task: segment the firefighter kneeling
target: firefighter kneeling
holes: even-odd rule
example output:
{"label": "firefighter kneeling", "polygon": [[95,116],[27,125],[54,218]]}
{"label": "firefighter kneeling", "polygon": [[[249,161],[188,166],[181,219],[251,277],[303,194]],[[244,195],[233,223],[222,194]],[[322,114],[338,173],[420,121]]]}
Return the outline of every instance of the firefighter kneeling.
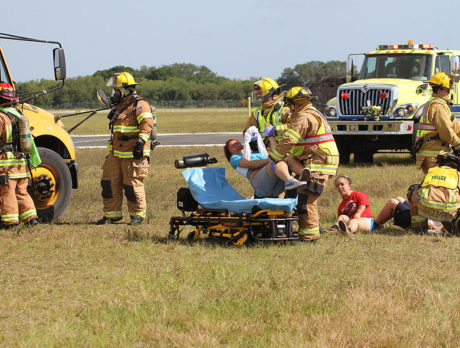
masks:
{"label": "firefighter kneeling", "polygon": [[[284,100],[286,105],[290,108],[292,113],[288,122],[287,128],[284,132],[282,138],[269,155],[270,159],[275,162],[283,160],[289,155],[287,161],[290,168],[296,171],[295,167],[301,167],[303,171],[295,173],[301,175],[301,181],[307,181],[307,188],[298,191],[298,204],[297,211],[299,219],[299,228],[298,232],[299,238],[305,241],[314,241],[320,237],[318,208],[317,209],[318,200],[329,180],[336,173],[339,162],[339,154],[327,120],[312,104],[312,98],[311,91],[304,87],[293,87],[287,93]],[[296,166],[291,165],[288,161],[295,161]]]}
{"label": "firefighter kneeling", "polygon": [[11,85],[7,83],[0,83],[0,194],[1,228],[10,228],[18,225],[20,221],[27,225],[34,225],[38,223],[38,219],[34,203],[32,199],[27,191],[30,175],[27,165],[27,158],[30,158],[32,166],[37,167],[40,163],[40,158],[30,133],[27,119],[17,108],[13,107],[12,102],[18,100],[16,93]]}
{"label": "firefighter kneeling", "polygon": [[460,226],[458,212],[460,208],[460,180],[458,172],[460,168],[460,160],[453,154],[442,154],[437,156],[437,160],[439,167],[433,167],[429,169],[420,187],[412,197],[412,205],[416,208],[413,214],[414,218],[419,218],[418,224],[421,226],[426,224],[426,219],[432,219],[442,222],[447,231],[456,235],[460,235],[458,228]]}

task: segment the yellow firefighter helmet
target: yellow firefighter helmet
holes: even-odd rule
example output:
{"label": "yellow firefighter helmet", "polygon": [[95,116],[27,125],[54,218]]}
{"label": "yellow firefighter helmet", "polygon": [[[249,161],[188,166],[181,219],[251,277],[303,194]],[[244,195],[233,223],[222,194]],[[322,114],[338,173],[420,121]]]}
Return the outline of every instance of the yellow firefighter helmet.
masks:
{"label": "yellow firefighter helmet", "polygon": [[450,76],[443,72],[439,72],[435,74],[434,74],[428,82],[430,86],[438,86],[443,87],[449,89],[452,87],[451,84],[451,80]]}
{"label": "yellow firefighter helmet", "polygon": [[111,77],[107,83],[107,86],[113,88],[126,88],[129,86],[139,85],[135,82],[134,78],[131,73],[127,72],[122,72],[120,73],[116,73]]}
{"label": "yellow firefighter helmet", "polygon": [[289,90],[284,98],[285,103],[288,104],[302,104],[312,99],[312,94],[309,88],[305,87],[295,86],[297,87],[294,87]]}
{"label": "yellow firefighter helmet", "polygon": [[280,88],[276,81],[270,78],[264,78],[260,80],[259,80],[254,83],[254,98],[257,99],[261,99],[262,101],[263,102],[267,100],[271,97],[276,94],[279,94]]}

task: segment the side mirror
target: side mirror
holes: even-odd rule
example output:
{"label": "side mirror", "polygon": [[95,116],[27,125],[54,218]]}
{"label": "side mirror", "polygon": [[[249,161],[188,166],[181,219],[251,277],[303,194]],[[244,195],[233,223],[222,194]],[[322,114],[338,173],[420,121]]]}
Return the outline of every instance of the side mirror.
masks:
{"label": "side mirror", "polygon": [[54,68],[55,80],[57,81],[61,81],[65,80],[66,76],[66,65],[65,58],[64,49],[60,48],[55,48],[53,51]]}
{"label": "side mirror", "polygon": [[346,69],[346,82],[348,83],[352,81],[353,75],[353,59],[349,56],[347,60]]}
{"label": "side mirror", "polygon": [[105,92],[100,88],[98,88],[96,94],[97,92],[97,99],[103,104],[109,107],[111,107],[111,103]]}
{"label": "side mirror", "polygon": [[453,78],[454,82],[458,82],[460,79],[460,57],[458,56],[453,56],[451,59],[451,77]]}

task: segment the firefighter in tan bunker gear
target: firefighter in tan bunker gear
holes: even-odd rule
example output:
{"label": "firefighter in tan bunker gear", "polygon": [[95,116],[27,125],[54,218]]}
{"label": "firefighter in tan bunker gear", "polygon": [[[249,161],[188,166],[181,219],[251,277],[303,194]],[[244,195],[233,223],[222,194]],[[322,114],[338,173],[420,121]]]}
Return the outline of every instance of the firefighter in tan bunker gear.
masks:
{"label": "firefighter in tan bunker gear", "polygon": [[270,136],[274,137],[275,141],[280,141],[287,126],[287,122],[290,114],[289,108],[285,107],[284,103],[280,95],[281,89],[277,83],[272,78],[265,78],[254,82],[253,97],[256,100],[261,100],[261,106],[254,109],[252,113],[249,117],[243,130],[243,134],[249,127],[254,126],[258,129],[266,146],[271,147],[268,138],[264,133],[266,128],[270,126],[271,132]]}
{"label": "firefighter in tan bunker gear", "polygon": [[12,106],[12,101],[17,100],[16,93],[11,85],[7,83],[0,83],[0,194],[1,228],[9,228],[18,225],[20,221],[27,225],[34,225],[38,223],[38,219],[34,203],[27,190],[30,175],[24,153],[19,152],[17,124],[19,118],[23,117],[19,110]]}
{"label": "firefighter in tan bunker gear", "polygon": [[298,232],[299,238],[305,241],[314,241],[320,237],[318,208],[317,204],[320,196],[331,177],[336,174],[339,162],[339,155],[337,147],[326,118],[311,103],[312,98],[311,91],[304,87],[293,87],[286,93],[285,104],[290,107],[292,114],[282,139],[278,143],[269,156],[272,161],[277,162],[282,160],[288,155],[303,164],[303,171],[296,174],[301,174],[301,181],[307,181],[307,189],[298,189],[298,202],[297,211],[299,219],[299,228]]}
{"label": "firefighter in tan bunker gear", "polygon": [[442,152],[451,152],[449,145],[455,147],[460,146],[460,123],[452,118],[450,108],[453,102],[449,98],[450,90],[452,82],[450,77],[441,71],[432,76],[429,83],[433,91],[432,96],[423,108],[423,112],[421,116],[417,131],[416,146],[417,153],[416,158],[416,165],[421,168],[425,176],[431,167],[437,166],[436,160],[436,156]]}
{"label": "firefighter in tan bunker gear", "polygon": [[111,137],[108,143],[108,154],[102,167],[103,171],[101,182],[102,190],[104,216],[96,223],[100,224],[111,223],[122,219],[122,203],[124,190],[132,226],[142,223],[146,215],[146,202],[144,184],[144,179],[147,177],[150,157],[150,134],[154,125],[151,105],[139,96],[135,89],[136,82],[129,72],[115,73],[107,84],[113,90],[111,101],[114,106],[108,116],[110,120]]}

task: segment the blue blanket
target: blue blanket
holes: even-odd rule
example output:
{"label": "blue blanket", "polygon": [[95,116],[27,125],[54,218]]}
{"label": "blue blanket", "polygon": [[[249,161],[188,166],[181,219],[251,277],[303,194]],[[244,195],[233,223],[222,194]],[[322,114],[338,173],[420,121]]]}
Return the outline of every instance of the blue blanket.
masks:
{"label": "blue blanket", "polygon": [[190,168],[183,171],[182,173],[188,184],[194,199],[202,206],[208,209],[224,209],[234,213],[251,213],[253,207],[257,206],[261,209],[278,210],[282,210],[286,212],[291,212],[297,206],[297,199],[263,198],[265,199],[246,199],[237,192],[227,181],[225,177],[225,168],[217,167],[206,167],[202,168]]}

